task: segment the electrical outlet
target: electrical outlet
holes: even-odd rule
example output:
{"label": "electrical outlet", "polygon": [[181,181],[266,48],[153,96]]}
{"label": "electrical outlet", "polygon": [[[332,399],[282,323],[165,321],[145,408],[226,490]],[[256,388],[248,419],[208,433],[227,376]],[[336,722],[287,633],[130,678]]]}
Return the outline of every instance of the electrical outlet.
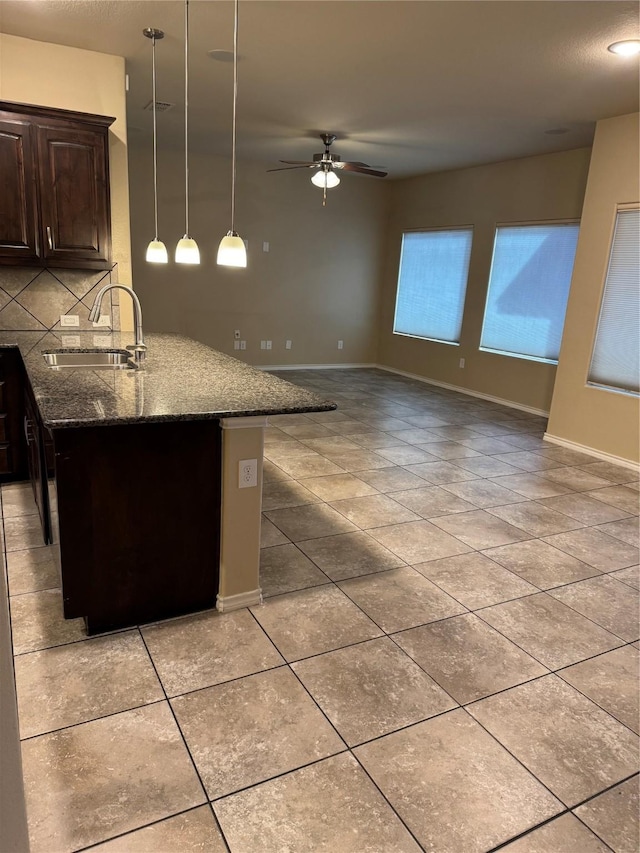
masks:
{"label": "electrical outlet", "polygon": [[268,253],[270,250],[270,245],[268,241],[264,241],[262,247],[262,249],[264,253]]}
{"label": "electrical outlet", "polygon": [[245,340],[241,340],[240,343],[240,350],[246,350],[247,348],[247,343]]}
{"label": "electrical outlet", "polygon": [[239,460],[239,480],[238,484],[239,488],[257,487],[257,459]]}
{"label": "electrical outlet", "polygon": [[79,327],[79,315],[75,314],[64,314],[60,316],[60,323],[61,327]]}
{"label": "electrical outlet", "polygon": [[111,324],[111,320],[110,315],[106,314],[101,314],[96,322],[92,322],[94,327],[109,327]]}
{"label": "electrical outlet", "polygon": [[342,350],[344,345],[344,343],[342,340],[338,340],[337,345],[338,350]]}
{"label": "electrical outlet", "polygon": [[80,348],[81,344],[80,336],[65,335],[61,335],[61,342],[63,347],[70,348]]}
{"label": "electrical outlet", "polygon": [[287,350],[291,350],[292,346],[292,341],[290,340],[286,340],[285,345],[285,349]]}
{"label": "electrical outlet", "polygon": [[465,358],[460,358],[459,363],[459,367],[461,368],[465,368]]}
{"label": "electrical outlet", "polygon": [[266,343],[266,348],[267,350],[271,350],[272,348],[272,342],[271,340],[267,340]]}
{"label": "electrical outlet", "polygon": [[238,340],[234,340],[234,350],[240,350],[240,341]]}
{"label": "electrical outlet", "polygon": [[241,334],[240,330],[236,329],[235,331],[234,329],[234,339],[236,340],[240,340],[241,336]]}

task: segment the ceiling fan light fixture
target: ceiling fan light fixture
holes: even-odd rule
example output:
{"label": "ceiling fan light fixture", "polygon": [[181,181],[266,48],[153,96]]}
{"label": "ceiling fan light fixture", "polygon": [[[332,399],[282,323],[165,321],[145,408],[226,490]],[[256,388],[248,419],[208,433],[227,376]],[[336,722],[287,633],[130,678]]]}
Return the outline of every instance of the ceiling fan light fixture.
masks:
{"label": "ceiling fan light fixture", "polygon": [[153,239],[148,245],[146,252],[146,261],[150,263],[168,263],[168,255],[166,247],[164,243],[157,239]]}
{"label": "ceiling fan light fixture", "polygon": [[610,44],[607,49],[614,54],[626,57],[634,56],[640,54],[640,40],[634,39],[624,40]]}
{"label": "ceiling fan light fixture", "polygon": [[340,179],[333,169],[323,169],[315,172],[315,173],[311,178],[311,182],[316,186],[322,189],[330,189],[340,185]]}
{"label": "ceiling fan light fixture", "polygon": [[243,268],[247,266],[247,255],[245,243],[237,233],[233,231],[229,231],[225,237],[223,237],[219,245],[217,256],[217,264],[219,265]]}

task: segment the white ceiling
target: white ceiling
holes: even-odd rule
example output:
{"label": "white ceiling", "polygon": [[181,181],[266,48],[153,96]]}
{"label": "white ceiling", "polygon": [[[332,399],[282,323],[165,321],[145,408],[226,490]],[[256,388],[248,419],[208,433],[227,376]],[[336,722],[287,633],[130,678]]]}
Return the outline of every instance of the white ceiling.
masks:
{"label": "white ceiling", "polygon": [[[388,169],[392,178],[590,145],[596,120],[638,110],[638,59],[621,59],[605,50],[612,41],[638,37],[638,3],[590,0],[443,0],[240,0],[238,153],[276,167],[279,159],[306,159],[323,148],[313,137],[325,130],[338,134],[333,153]],[[159,145],[180,144],[183,132],[183,2],[171,0],[1,0],[0,30],[11,34],[125,56],[129,75],[128,116],[130,133],[150,141],[151,115],[142,109],[151,100],[150,43],[141,33],[148,26],[165,30],[166,38],[157,44],[158,98],[177,105],[158,117]],[[228,0],[192,0],[190,7],[191,38],[190,147],[227,154],[230,144],[232,65],[209,59],[207,50],[232,48],[233,3]],[[564,134],[545,134],[545,130],[566,129]]]}

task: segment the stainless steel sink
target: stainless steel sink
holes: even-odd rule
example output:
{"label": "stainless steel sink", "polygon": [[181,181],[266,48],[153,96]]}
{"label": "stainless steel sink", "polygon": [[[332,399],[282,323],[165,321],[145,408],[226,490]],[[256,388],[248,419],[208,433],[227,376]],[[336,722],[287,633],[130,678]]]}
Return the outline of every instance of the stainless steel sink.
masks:
{"label": "stainless steel sink", "polygon": [[46,365],[53,369],[70,368],[82,368],[94,370],[99,369],[135,369],[135,365],[131,359],[131,352],[124,349],[95,349],[81,351],[60,349],[42,352]]}

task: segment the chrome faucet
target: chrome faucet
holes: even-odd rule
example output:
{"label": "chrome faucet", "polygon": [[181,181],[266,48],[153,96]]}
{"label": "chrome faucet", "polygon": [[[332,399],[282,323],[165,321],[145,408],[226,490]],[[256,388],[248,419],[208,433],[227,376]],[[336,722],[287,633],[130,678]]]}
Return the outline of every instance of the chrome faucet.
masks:
{"label": "chrome faucet", "polygon": [[142,311],[139,299],[135,292],[129,287],[116,283],[106,285],[100,289],[96,296],[88,318],[90,322],[96,322],[100,314],[101,305],[103,297],[109,290],[116,289],[120,289],[126,292],[131,296],[133,304],[135,331],[135,343],[125,348],[132,351],[135,363],[139,368],[143,364],[147,348],[144,342],[142,326]]}

